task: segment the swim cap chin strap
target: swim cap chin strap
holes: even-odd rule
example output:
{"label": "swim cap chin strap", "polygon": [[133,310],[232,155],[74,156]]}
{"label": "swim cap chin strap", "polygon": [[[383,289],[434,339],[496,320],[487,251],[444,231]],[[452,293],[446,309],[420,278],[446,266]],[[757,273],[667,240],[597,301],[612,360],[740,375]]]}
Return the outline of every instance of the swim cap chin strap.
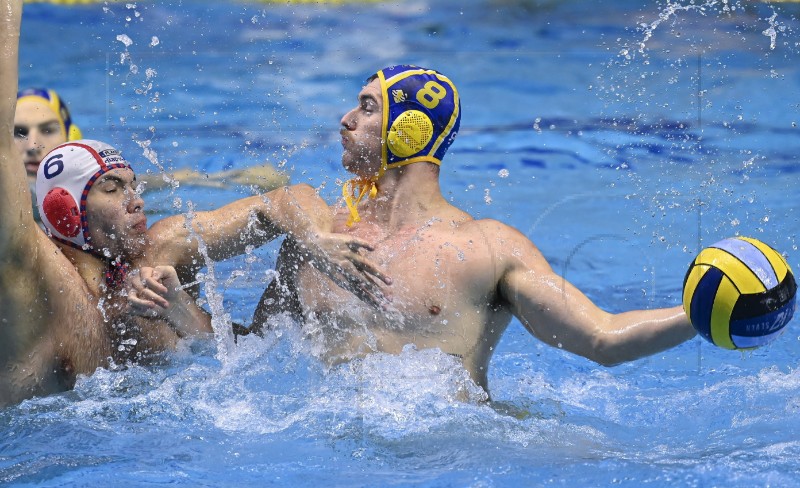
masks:
{"label": "swim cap chin strap", "polygon": [[358,178],[354,178],[345,182],[342,188],[344,199],[350,213],[350,216],[347,221],[347,226],[350,227],[361,220],[357,210],[357,208],[364,196],[369,195],[370,198],[375,198],[378,192],[377,183],[371,179]]}
{"label": "swim cap chin strap", "polygon": [[347,223],[348,227],[360,221],[357,207],[365,196],[376,198],[378,191],[378,182],[387,169],[392,169],[419,162],[427,162],[439,165],[447,150],[457,135],[460,125],[460,99],[455,86],[448,78],[436,71],[409,65],[398,65],[379,70],[375,76],[379,81],[383,105],[381,165],[377,175],[368,178],[358,177],[349,180],[343,184],[343,195],[350,214]]}
{"label": "swim cap chin strap", "polygon": [[[126,262],[122,261],[120,257],[112,260],[105,258],[107,261],[107,268],[104,274],[106,286],[110,289],[116,289],[125,283],[125,281],[130,270],[130,265]],[[100,257],[104,257],[101,254]]]}

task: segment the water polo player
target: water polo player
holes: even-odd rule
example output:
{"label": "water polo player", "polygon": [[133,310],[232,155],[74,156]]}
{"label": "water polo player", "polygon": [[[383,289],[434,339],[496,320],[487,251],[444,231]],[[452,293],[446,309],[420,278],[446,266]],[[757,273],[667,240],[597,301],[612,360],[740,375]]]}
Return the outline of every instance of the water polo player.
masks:
{"label": "water polo player", "polygon": [[52,89],[28,88],[17,92],[17,105],[14,121],[14,140],[28,175],[30,182],[35,182],[37,170],[43,156],[58,145],[71,140],[77,140],[83,138],[80,129],[73,122],[67,106],[60,96]]}
{"label": "water polo player", "polygon": [[[132,293],[141,297],[171,296],[164,290],[166,284],[194,282],[207,257],[216,261],[240,254],[285,232],[309,243],[307,257],[344,285],[359,293],[377,287],[361,273],[376,275],[370,262],[356,252],[367,244],[360,239],[326,234],[330,226],[328,209],[309,186],[280,188],[264,195],[242,199],[214,211],[164,218],[148,229],[132,168],[113,147],[96,141],[78,140],[58,146],[44,156],[38,175],[39,200],[52,238],[40,229],[32,217],[29,186],[13,140],[22,0],[0,0],[0,35],[4,48],[0,52],[0,191],[4,204],[0,206],[0,341],[0,406],[72,387],[78,374],[91,374],[99,367],[142,360],[174,347],[181,333],[210,331],[208,315],[197,307],[191,295],[146,309],[148,317],[132,316],[127,299]],[[126,269],[140,272],[138,279],[119,280]]]}
{"label": "water polo player", "polygon": [[696,334],[681,307],[611,314],[600,309],[575,287],[554,272],[536,247],[516,229],[492,219],[476,220],[447,201],[439,188],[440,164],[459,129],[461,113],[457,87],[444,75],[431,69],[402,65],[379,70],[359,92],[358,105],[341,119],[343,166],[356,176],[344,185],[345,206],[336,208],[335,230],[377,242],[375,250],[367,254],[392,277],[392,310],[378,315],[295,257],[290,242],[283,247],[279,261],[279,278],[265,292],[255,316],[255,328],[273,313],[292,311],[301,321],[323,357],[333,363],[376,351],[399,354],[405,345],[412,344],[419,348],[437,348],[461,358],[475,382],[488,390],[487,375],[490,358],[513,315],[517,317],[532,334],[545,342],[608,365],[636,359],[682,343]]}

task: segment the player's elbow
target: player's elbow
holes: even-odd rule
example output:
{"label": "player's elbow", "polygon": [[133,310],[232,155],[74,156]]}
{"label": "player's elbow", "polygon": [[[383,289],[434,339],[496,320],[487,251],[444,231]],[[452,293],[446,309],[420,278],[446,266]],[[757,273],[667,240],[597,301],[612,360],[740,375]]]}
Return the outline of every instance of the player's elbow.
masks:
{"label": "player's elbow", "polygon": [[618,338],[614,334],[610,334],[605,332],[598,332],[593,339],[591,350],[587,357],[591,360],[603,366],[608,367],[615,366],[632,359],[629,353]]}
{"label": "player's elbow", "polygon": [[300,183],[284,187],[291,194],[296,197],[301,197],[310,198],[318,196],[314,187],[309,184],[305,183]]}
{"label": "player's elbow", "polygon": [[277,189],[281,196],[282,204],[287,205],[298,206],[303,209],[307,213],[314,213],[319,212],[324,208],[328,208],[326,203],[319,195],[316,189],[312,186],[306,183],[301,183]]}

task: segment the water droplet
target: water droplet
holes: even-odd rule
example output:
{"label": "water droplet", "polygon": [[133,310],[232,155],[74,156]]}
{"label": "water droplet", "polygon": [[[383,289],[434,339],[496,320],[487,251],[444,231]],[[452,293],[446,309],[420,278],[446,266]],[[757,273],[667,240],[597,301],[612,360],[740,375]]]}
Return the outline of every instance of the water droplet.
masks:
{"label": "water droplet", "polygon": [[133,44],[133,42],[130,37],[124,34],[121,34],[116,36],[116,40],[121,42],[126,46],[124,47],[128,47]]}

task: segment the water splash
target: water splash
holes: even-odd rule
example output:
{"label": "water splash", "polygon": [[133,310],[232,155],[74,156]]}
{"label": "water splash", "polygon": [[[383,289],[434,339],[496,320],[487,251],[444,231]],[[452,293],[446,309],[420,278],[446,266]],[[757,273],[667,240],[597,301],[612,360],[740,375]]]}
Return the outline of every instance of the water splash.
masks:
{"label": "water splash", "polygon": [[225,365],[233,342],[232,321],[230,315],[225,311],[223,295],[217,289],[217,281],[215,273],[215,262],[209,257],[207,245],[202,237],[195,231],[193,222],[196,215],[194,203],[187,200],[187,210],[184,214],[185,221],[184,225],[189,233],[189,239],[197,240],[198,252],[202,257],[207,270],[204,276],[204,285],[205,296],[212,315],[212,326],[217,346],[217,358]]}
{"label": "water splash", "polygon": [[[163,165],[160,163],[157,152],[151,148],[151,140],[142,140],[134,139],[134,141],[142,150],[142,155],[152,164],[157,168],[164,182],[170,186],[172,190],[176,190],[179,186],[179,181],[169,175]],[[179,209],[181,203],[175,202]]]}
{"label": "water splash", "polygon": [[[693,12],[702,16],[713,15],[726,15],[731,14],[737,10],[743,11],[744,7],[737,1],[731,2],[727,0],[709,0],[699,3],[691,0],[685,3],[668,1],[662,10],[658,13],[658,18],[650,22],[643,22],[639,24],[638,29],[642,34],[642,38],[638,43],[638,50],[639,54],[645,54],[648,43],[652,38],[656,30],[669,21],[675,22],[682,12]],[[770,38],[770,50],[775,50],[778,33],[785,33],[787,29],[786,25],[777,20],[778,12],[771,6],[772,14],[769,18],[759,19],[768,22],[768,27],[762,34]],[[619,53],[622,58],[631,59],[633,53],[627,48],[623,48]]]}
{"label": "water splash", "polygon": [[233,367],[208,384],[195,406],[210,416],[217,427],[227,430],[273,434],[295,429],[310,430],[336,438],[347,437],[359,439],[363,436],[385,440],[395,440],[442,429],[446,430],[463,419],[463,415],[476,415],[494,421],[498,415],[483,403],[487,398],[485,391],[473,383],[458,359],[434,349],[419,351],[409,345],[398,355],[376,353],[326,370],[312,353],[313,345],[303,339],[299,327],[288,319],[277,320],[265,339],[243,337],[229,359]]}
{"label": "water splash", "polygon": [[786,26],[776,21],[778,14],[773,8],[773,15],[766,19],[770,26],[761,33],[770,38],[770,50],[774,50],[776,48],[776,44],[778,33],[782,33],[786,31]]}
{"label": "water splash", "polygon": [[126,48],[130,47],[133,43],[133,41],[128,35],[124,34],[121,34],[116,36],[116,40],[122,43]]}

